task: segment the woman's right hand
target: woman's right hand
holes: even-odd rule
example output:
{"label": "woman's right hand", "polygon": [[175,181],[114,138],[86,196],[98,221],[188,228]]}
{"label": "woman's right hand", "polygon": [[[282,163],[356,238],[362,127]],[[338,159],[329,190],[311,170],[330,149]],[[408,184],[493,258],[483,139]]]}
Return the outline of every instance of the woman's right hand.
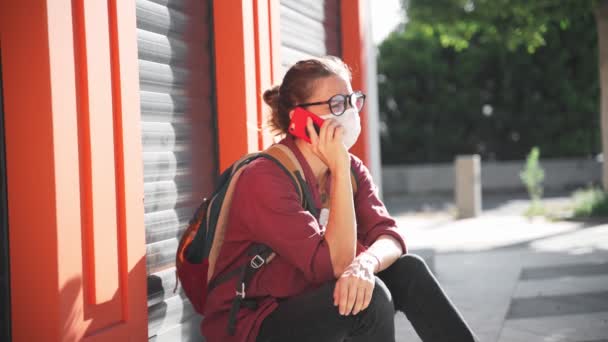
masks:
{"label": "woman's right hand", "polygon": [[334,306],[337,306],[340,314],[343,315],[357,314],[369,306],[375,284],[375,279],[374,274],[380,267],[378,259],[368,252],[363,252],[356,257],[337,280],[334,292]]}
{"label": "woman's right hand", "polygon": [[307,127],[311,140],[312,150],[328,167],[331,173],[350,168],[350,157],[347,149],[343,142],[344,127],[334,119],[329,119],[323,122],[318,135],[313,125],[312,119],[308,118],[307,121]]}

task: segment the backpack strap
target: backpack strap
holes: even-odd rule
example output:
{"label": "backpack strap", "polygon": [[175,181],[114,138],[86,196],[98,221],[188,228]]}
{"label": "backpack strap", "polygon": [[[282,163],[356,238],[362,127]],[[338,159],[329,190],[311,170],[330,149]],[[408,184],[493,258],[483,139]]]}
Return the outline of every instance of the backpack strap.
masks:
{"label": "backpack strap", "polygon": [[238,160],[234,163],[232,164],[231,175],[234,175],[235,172],[242,167],[248,164],[252,161],[256,159],[260,156],[260,152],[254,152],[245,155]]}
{"label": "backpack strap", "polygon": [[238,311],[239,311],[242,304],[252,309],[257,309],[257,303],[255,299],[246,299],[246,292],[245,290],[254,274],[265,264],[269,262],[274,257],[275,253],[268,246],[261,244],[254,244],[249,248],[248,253],[249,256],[253,256],[250,262],[238,268],[239,274],[239,278],[236,284],[236,295],[233,300],[230,312],[227,330],[229,335],[233,336],[235,332]]}
{"label": "backpack strap", "polygon": [[[208,258],[209,265],[207,277],[207,281],[209,281],[214,273],[217,260],[220,251],[224,241],[227,219],[237,181],[247,165],[253,160],[259,157],[259,153],[252,153],[254,154],[249,154],[242,158],[233,165],[231,173],[232,174],[225,190],[222,189],[212,200],[208,208],[209,212],[207,217],[213,217],[211,210],[217,210],[217,206],[213,205],[215,201],[220,201],[219,213],[213,234],[213,237],[211,247]],[[218,199],[219,196],[223,197]]]}
{"label": "backpack strap", "polygon": [[280,144],[274,144],[267,148],[262,154],[265,158],[272,160],[280,167],[289,174],[296,187],[302,206],[306,208],[307,204],[306,192],[309,191],[306,183],[303,178],[304,172],[297,158],[287,146]]}

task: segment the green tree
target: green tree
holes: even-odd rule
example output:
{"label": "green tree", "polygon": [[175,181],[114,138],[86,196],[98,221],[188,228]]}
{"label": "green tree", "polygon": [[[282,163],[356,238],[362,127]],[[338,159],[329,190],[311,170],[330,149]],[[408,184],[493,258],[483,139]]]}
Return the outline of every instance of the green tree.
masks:
{"label": "green tree", "polygon": [[[593,12],[597,23],[599,59],[599,67],[601,90],[601,125],[604,159],[608,159],[608,0],[433,0],[402,0],[412,24],[421,29],[437,33],[443,46],[452,46],[457,50],[467,49],[472,40],[499,42],[512,50],[524,45],[531,54],[545,44],[545,37],[552,22],[558,21],[564,29],[573,24],[570,19],[580,17]],[[608,190],[608,161],[604,163],[603,181],[604,189]]]}
{"label": "green tree", "polygon": [[530,54],[526,47],[520,46],[512,50],[506,48],[502,42],[495,40],[470,39],[467,49],[458,50],[450,46],[444,47],[438,33],[427,27],[408,22],[404,30],[395,31],[379,46],[378,69],[379,75],[380,116],[386,125],[382,135],[382,161],[390,164],[408,162],[451,162],[456,154],[479,153],[484,160],[493,159],[504,160],[523,159],[532,146],[539,146],[545,157],[570,157],[589,156],[599,152],[600,140],[598,125],[599,90],[597,76],[597,41],[594,16],[588,13],[579,17],[570,17],[571,25],[565,30],[559,21],[549,23],[545,34],[546,44],[537,48],[534,54]]}

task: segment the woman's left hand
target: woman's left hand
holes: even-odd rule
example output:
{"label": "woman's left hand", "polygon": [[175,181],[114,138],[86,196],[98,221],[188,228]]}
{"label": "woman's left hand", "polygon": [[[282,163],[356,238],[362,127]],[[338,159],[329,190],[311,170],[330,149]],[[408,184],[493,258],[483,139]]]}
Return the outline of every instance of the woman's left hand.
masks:
{"label": "woman's left hand", "polygon": [[370,302],[375,284],[374,272],[379,267],[378,263],[378,259],[364,252],[357,256],[340,277],[337,281],[334,292],[334,305],[339,307],[339,311],[341,315],[357,314],[361,311],[367,308]]}

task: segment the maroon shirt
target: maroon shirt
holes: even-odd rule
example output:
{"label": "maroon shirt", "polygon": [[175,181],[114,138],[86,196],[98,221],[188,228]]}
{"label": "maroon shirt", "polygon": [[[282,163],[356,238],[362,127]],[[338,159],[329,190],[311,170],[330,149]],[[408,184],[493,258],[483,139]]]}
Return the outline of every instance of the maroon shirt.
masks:
{"label": "maroon shirt", "polygon": [[[277,306],[277,298],[291,297],[315,288],[323,283],[334,279],[328,244],[324,239],[318,219],[302,207],[298,193],[289,175],[269,159],[259,158],[251,163],[242,173],[235,187],[227,225],[225,240],[220,252],[214,275],[231,270],[248,262],[247,250],[252,243],[262,243],[273,249],[277,254],[273,260],[258,271],[251,280],[246,290],[246,298],[258,298],[258,306],[256,310],[243,307],[239,310],[235,336],[229,336],[226,331],[230,307],[235,296],[236,278],[220,284],[209,294],[204,310],[204,318],[201,325],[203,334],[208,342],[243,341],[252,342],[256,339],[261,323]],[[368,170],[358,158],[351,154],[351,162],[358,180],[358,190],[354,197],[358,240],[364,246],[369,246],[381,235],[389,235],[395,238],[406,253],[405,238],[378,197],[377,189]],[[322,207],[317,180],[306,160],[297,146],[293,137],[289,136],[280,142],[292,150],[303,168],[305,179],[309,186],[316,208]],[[328,194],[331,184],[328,180],[326,190]]]}

